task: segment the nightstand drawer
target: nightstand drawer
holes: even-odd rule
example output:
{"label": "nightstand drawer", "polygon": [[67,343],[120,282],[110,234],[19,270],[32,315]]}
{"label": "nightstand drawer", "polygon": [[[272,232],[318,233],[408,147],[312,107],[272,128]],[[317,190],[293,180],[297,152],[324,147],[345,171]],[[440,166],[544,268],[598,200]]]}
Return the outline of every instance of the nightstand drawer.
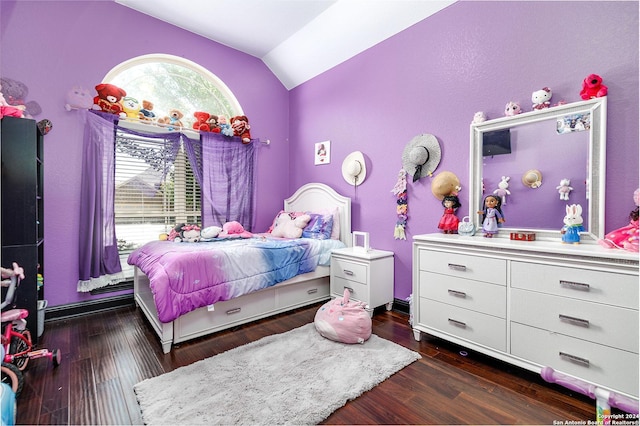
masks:
{"label": "nightstand drawer", "polygon": [[548,366],[560,372],[567,373],[594,383],[633,395],[638,398],[638,377],[639,373],[638,360],[638,354],[625,351],[566,336],[561,334],[515,323],[511,324],[511,354],[529,360],[542,366]]}
{"label": "nightstand drawer", "polygon": [[502,285],[506,285],[506,260],[487,257],[473,256],[444,252],[425,250],[420,250],[419,255],[419,270],[433,272],[445,275],[459,277]]}
{"label": "nightstand drawer", "polygon": [[520,262],[511,262],[511,283],[512,287],[552,294],[601,303],[637,309],[639,303],[638,276],[576,268]]}
{"label": "nightstand drawer", "polygon": [[331,274],[336,277],[365,284],[367,283],[367,265],[335,257],[332,257],[331,264]]}
{"label": "nightstand drawer", "polygon": [[506,318],[506,287],[504,286],[461,278],[453,277],[444,277],[439,274],[424,271],[420,271],[420,296],[441,302],[487,314],[493,315],[502,318]]}
{"label": "nightstand drawer", "polygon": [[470,341],[485,346],[502,351],[506,351],[506,320],[489,315],[484,314],[428,299],[420,298],[419,317],[415,319],[418,323]]}
{"label": "nightstand drawer", "polygon": [[513,289],[511,293],[511,301],[512,321],[544,329],[600,344],[615,347],[631,352],[638,352],[639,339],[638,334],[638,311],[585,301],[521,290]]}
{"label": "nightstand drawer", "polygon": [[344,279],[342,278],[333,276],[331,282],[331,294],[343,296],[345,289],[349,289],[350,293],[350,299],[357,299],[357,300],[369,304],[368,287],[364,284]]}

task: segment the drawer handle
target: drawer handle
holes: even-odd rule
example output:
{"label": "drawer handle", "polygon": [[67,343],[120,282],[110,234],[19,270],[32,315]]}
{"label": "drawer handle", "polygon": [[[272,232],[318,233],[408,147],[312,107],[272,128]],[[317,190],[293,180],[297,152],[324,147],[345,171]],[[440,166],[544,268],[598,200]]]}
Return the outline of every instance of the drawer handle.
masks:
{"label": "drawer handle", "polygon": [[316,288],[311,289],[307,290],[307,293],[310,294],[314,294],[318,292],[318,289]]}
{"label": "drawer handle", "polygon": [[559,352],[559,356],[564,359],[568,360],[577,364],[580,364],[589,367],[591,362],[587,359],[573,355],[563,352]]}
{"label": "drawer handle", "polygon": [[559,282],[561,286],[567,287],[571,289],[579,290],[584,291],[590,291],[590,285],[585,283],[575,282],[563,280],[560,280]]}
{"label": "drawer handle", "polygon": [[345,270],[347,269],[343,270],[343,273],[346,275],[353,276],[354,274],[354,272],[350,270]]}
{"label": "drawer handle", "polygon": [[229,315],[235,314],[241,312],[241,308],[236,308],[225,311],[228,316]]}
{"label": "drawer handle", "polygon": [[458,291],[456,290],[448,289],[448,293],[453,296],[464,298],[467,296],[465,292]]}
{"label": "drawer handle", "polygon": [[466,328],[467,325],[464,322],[449,318],[448,317],[448,322],[454,325],[455,326],[463,328]]}
{"label": "drawer handle", "polygon": [[561,314],[559,314],[559,319],[562,321],[570,323],[574,325],[576,325],[588,328],[590,324],[589,320],[587,320],[570,316]]}
{"label": "drawer handle", "polygon": [[466,269],[467,269],[465,265],[462,265],[449,263],[448,266],[450,269],[458,271],[466,271]]}
{"label": "drawer handle", "polygon": [[354,291],[353,288],[345,286],[342,288],[346,289],[351,293],[355,292]]}

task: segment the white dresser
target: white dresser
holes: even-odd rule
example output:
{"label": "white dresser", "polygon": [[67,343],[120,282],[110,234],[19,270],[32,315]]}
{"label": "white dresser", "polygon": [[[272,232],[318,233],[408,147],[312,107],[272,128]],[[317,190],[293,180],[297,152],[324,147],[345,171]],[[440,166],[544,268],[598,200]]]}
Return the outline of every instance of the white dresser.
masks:
{"label": "white dresser", "polygon": [[331,296],[336,297],[342,297],[346,288],[350,293],[350,298],[363,302],[369,306],[371,315],[375,307],[386,305],[386,310],[391,310],[394,296],[394,253],[389,251],[370,249],[366,251],[351,247],[333,250],[331,257],[331,276],[330,280]]}
{"label": "white dresser", "polygon": [[415,340],[420,340],[422,331],[538,373],[546,366],[606,389],[638,399],[639,370],[639,296],[638,255],[620,250],[602,248],[596,244],[565,245],[559,241],[512,241],[506,238],[465,237],[457,235],[429,234],[415,236],[413,244],[413,327]]}

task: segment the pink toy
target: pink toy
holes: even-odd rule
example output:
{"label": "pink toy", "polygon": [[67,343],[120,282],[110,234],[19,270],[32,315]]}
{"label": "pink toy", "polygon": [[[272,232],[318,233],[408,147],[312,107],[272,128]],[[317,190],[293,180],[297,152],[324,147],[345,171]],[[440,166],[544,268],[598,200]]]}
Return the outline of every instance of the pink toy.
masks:
{"label": "pink toy", "polygon": [[516,102],[511,101],[506,104],[505,109],[505,116],[513,116],[521,113],[522,111],[520,105]]}
{"label": "pink toy", "polygon": [[599,75],[591,74],[583,80],[582,86],[582,90],[580,91],[580,95],[582,99],[586,100],[598,97],[603,97],[607,95],[608,89],[606,85],[602,84],[602,79]]}
{"label": "pink toy", "polygon": [[236,221],[231,221],[224,224],[222,228],[222,231],[218,234],[218,238],[250,238],[254,235],[250,232],[246,231],[240,223]]}
{"label": "pink toy", "polygon": [[634,192],[634,200],[636,207],[630,214],[629,218],[630,220],[629,224],[606,234],[604,238],[598,241],[601,246],[608,248],[618,248],[633,252],[639,252],[640,245],[639,218],[639,206],[640,188]]}
{"label": "pink toy", "polygon": [[361,344],[368,340],[372,332],[372,322],[369,313],[366,311],[364,302],[349,301],[350,293],[346,288],[342,298],[336,298],[326,303],[320,307],[315,316],[314,323],[317,330],[323,337],[334,341],[351,344],[359,343]]}
{"label": "pink toy", "polygon": [[531,99],[533,103],[532,108],[535,110],[545,109],[550,107],[550,101],[552,97],[552,90],[548,87],[544,87],[543,89],[536,91],[532,92],[532,97]]}

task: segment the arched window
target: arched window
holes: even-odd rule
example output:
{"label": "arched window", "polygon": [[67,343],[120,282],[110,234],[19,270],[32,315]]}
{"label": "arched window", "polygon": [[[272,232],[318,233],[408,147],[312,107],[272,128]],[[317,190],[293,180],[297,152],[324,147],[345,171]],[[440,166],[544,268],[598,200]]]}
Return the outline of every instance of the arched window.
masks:
{"label": "arched window", "polygon": [[[202,223],[201,210],[201,190],[182,146],[172,162],[165,163],[168,151],[173,149],[171,142],[161,138],[146,138],[119,131],[116,137],[115,189],[115,227],[121,264],[125,278],[133,278],[133,269],[125,262],[131,251],[149,241],[158,239],[160,234],[168,234],[175,225],[181,223]],[[179,109],[185,115],[181,120],[186,129],[192,129],[193,112],[200,111],[230,117],[243,114],[242,108],[229,88],[216,76],[196,63],[175,56],[160,54],[153,54],[133,58],[114,67],[104,78],[102,82],[113,84],[125,90],[128,96],[136,98],[141,106],[144,99],[154,103],[153,111],[157,117],[164,117],[172,109]],[[150,133],[166,133],[168,128],[121,120],[119,125]],[[197,134],[184,132],[196,140]]]}

